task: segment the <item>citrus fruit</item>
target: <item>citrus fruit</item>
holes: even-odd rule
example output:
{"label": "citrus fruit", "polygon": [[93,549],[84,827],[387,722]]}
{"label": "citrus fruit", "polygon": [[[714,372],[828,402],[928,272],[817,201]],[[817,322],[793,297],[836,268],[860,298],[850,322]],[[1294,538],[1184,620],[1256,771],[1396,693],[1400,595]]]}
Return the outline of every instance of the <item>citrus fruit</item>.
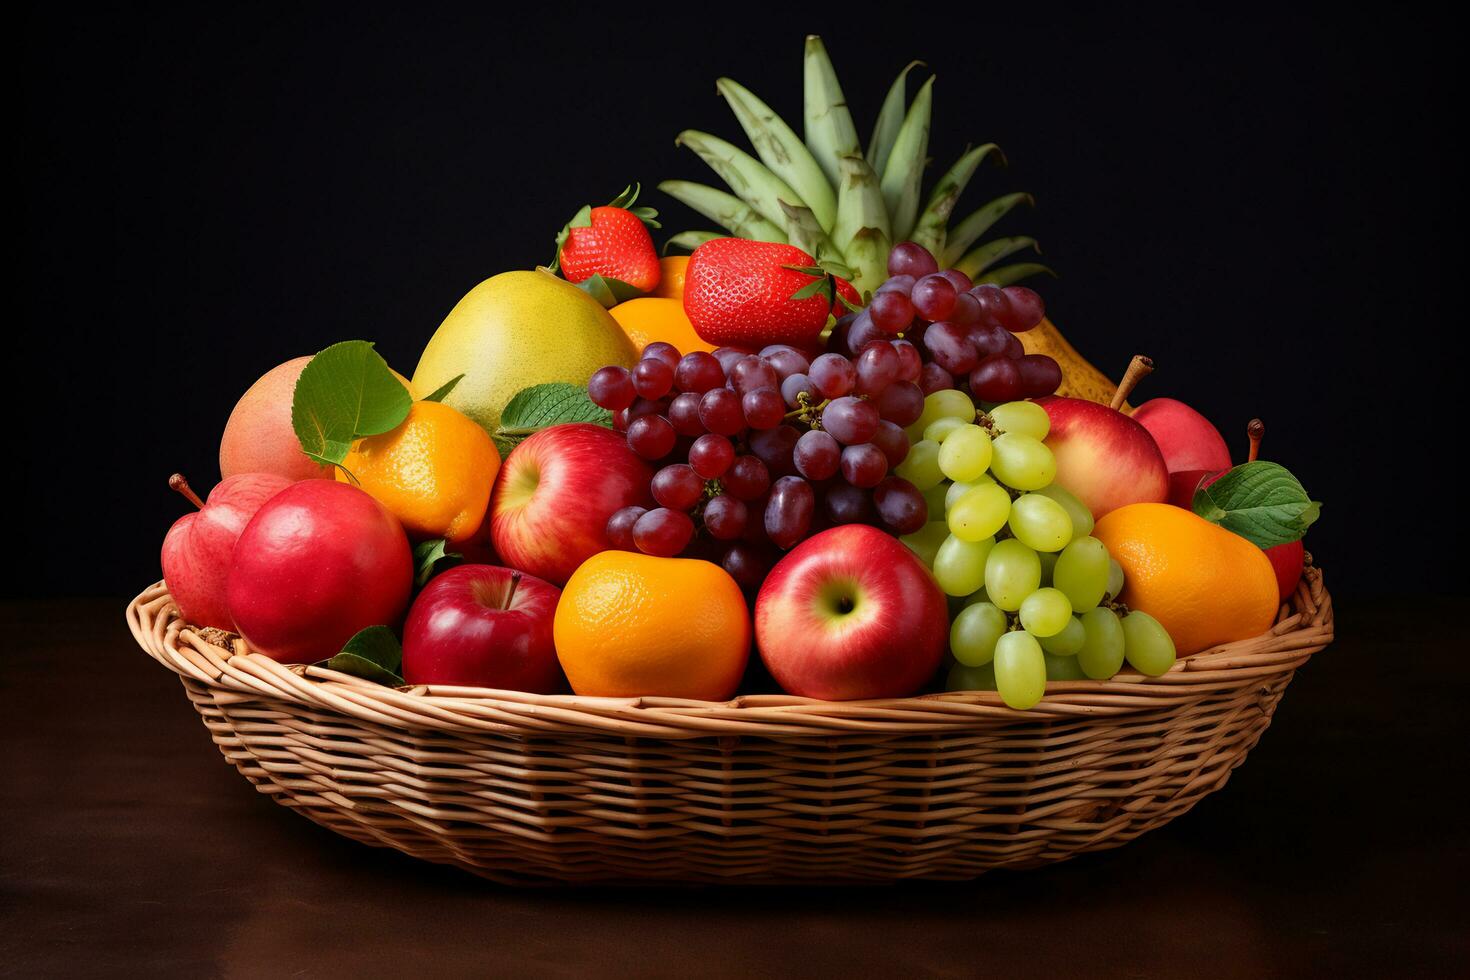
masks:
{"label": "citrus fruit", "polygon": [[680,254],[679,256],[666,256],[660,260],[661,275],[659,284],[650,295],[660,298],[682,299],[689,256]]}
{"label": "citrus fruit", "polygon": [[1120,600],[1131,608],[1142,610],[1157,619],[1174,640],[1179,656],[1188,656],[1220,644],[1260,635],[1272,627],[1278,607],[1277,581],[1270,561],[1255,544],[1186,510],[1167,504],[1147,502],[1122,506],[1098,519],[1092,536],[1102,541],[1124,570],[1125,584]]}
{"label": "citrus fruit", "polygon": [[625,551],[603,551],[581,564],[565,585],[554,619],[554,639],[558,656],[573,690],[580,695],[616,697],[662,696],[724,701],[733,694],[746,666],[752,631],[746,604],[737,583],[719,566],[702,560],[658,557]]}
{"label": "citrus fruit", "polygon": [[405,421],[391,431],[361,440],[348,454],[337,474],[338,481],[356,483],[394,513],[411,537],[421,539],[442,537],[452,542],[470,539],[481,526],[500,464],[500,456],[489,434],[470,418],[444,403],[415,401]]}
{"label": "citrus fruit", "polygon": [[710,344],[700,338],[686,314],[680,299],[648,297],[639,297],[616,305],[609,311],[639,352],[651,342],[662,341],[671,344],[682,353],[715,350],[717,345]]}
{"label": "citrus fruit", "polygon": [[590,295],[564,280],[543,271],[511,271],[492,277],[468,292],[443,321],[425,348],[411,381],[415,392],[429,394],[461,373],[465,375],[443,401],[494,433],[504,406],[522,389],[542,383],[565,382],[582,387],[597,369],[612,364],[632,367],[636,353],[609,313]]}

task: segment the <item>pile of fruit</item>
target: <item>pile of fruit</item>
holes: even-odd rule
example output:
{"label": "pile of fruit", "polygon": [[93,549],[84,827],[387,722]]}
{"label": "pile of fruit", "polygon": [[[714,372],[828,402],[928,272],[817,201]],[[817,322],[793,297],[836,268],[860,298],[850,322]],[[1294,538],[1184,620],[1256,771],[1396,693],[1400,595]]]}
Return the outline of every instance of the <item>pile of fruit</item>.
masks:
{"label": "pile of fruit", "polygon": [[1320,508],[1282,466],[1257,459],[1262,429],[1252,422],[1249,461],[1234,467],[1223,436],[1200,414],[1176,399],[1153,399],[1130,411],[1125,399],[1152,364],[1140,357],[1115,389],[1060,338],[1036,292],[1015,282],[1040,266],[994,264],[1031,241],[972,244],[1025,195],[994,200],[950,231],[947,217],[990,145],[963,157],[919,207],[932,78],[908,106],[901,74],[863,152],[824,48],[808,39],[805,140],[746,89],[725,78],[719,84],[762,159],[700,132],[680,136],[731,184],[734,194],[675,180],[660,187],[734,233],[685,232],[670,239],[693,254],[660,258],[652,238],[658,217],[631,188],[607,206],[582,208],[561,231],[551,267],[497,274],[466,294],[430,339],[411,380],[393,372],[367,341],[348,341],[273,368],[244,394],[226,424],[219,453],[222,480],[202,502],[179,476],[170,481],[200,508],[174,524],[163,544],[163,577],[188,623],[242,635],[254,650],[286,663],[317,663],[383,683],[487,687],[547,694],[723,700],[743,691],[776,690],[825,700],[900,697],[931,691],[995,691],[1013,709],[1036,705],[1050,683],[1107,680],[1123,670],[1158,676],[1182,657],[1265,632],[1298,584],[1305,558],[1300,540]]}

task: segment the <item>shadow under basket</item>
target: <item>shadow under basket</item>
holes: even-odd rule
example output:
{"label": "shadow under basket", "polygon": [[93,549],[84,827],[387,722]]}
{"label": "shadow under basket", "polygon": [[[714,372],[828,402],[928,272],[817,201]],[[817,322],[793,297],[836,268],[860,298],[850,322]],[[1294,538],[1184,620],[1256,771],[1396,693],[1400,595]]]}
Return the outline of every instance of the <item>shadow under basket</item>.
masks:
{"label": "shadow under basket", "polygon": [[1271,632],[1194,655],[1156,679],[1126,671],[1110,681],[1050,682],[1045,699],[1029,711],[1011,711],[991,691],[856,702],[826,702],[781,695],[753,695],[717,703],[665,698],[617,699],[424,686],[390,689],[325,669],[280,663],[251,651],[241,638],[183,623],[163,583],[152,585],[128,606],[126,619],[143,650],[176,673],[222,754],[262,793],[342,835],[508,883],[599,881],[806,882],[901,879],[968,879],[996,867],[1031,867],[1121,845],[1185,812],[1224,783],[1261,736],[1297,668],[1332,642],[1334,615],[1318,569],[1310,568]]}

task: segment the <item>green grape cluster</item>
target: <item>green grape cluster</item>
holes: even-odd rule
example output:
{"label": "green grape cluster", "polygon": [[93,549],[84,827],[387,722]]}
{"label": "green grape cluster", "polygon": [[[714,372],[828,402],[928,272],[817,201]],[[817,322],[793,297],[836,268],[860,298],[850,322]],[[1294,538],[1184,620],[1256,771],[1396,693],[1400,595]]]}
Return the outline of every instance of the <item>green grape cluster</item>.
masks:
{"label": "green grape cluster", "polygon": [[1027,709],[1041,700],[1048,680],[1109,679],[1127,664],[1145,675],[1158,676],[1174,665],[1176,648],[1165,629],[1147,613],[1122,607],[1115,601],[1123,587],[1123,568],[1092,535],[1094,516],[1077,497],[1055,483],[1056,461],[1045,443],[1050,421],[1043,407],[1028,401],[1009,402],[978,413],[966,392],[945,389],[927,396],[922,416],[907,430],[913,446],[897,472],[924,493],[931,515],[945,515],[901,540],[929,566],[943,591],[953,599],[950,644],[953,661],[946,683],[948,690],[996,690],[1010,708]]}

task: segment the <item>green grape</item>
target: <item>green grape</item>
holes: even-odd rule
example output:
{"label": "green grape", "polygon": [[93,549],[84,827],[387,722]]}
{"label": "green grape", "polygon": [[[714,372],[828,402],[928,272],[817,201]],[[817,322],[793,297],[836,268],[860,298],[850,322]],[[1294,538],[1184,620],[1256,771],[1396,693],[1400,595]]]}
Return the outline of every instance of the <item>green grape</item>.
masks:
{"label": "green grape", "polygon": [[982,485],[995,485],[995,481],[986,473],[972,481],[960,481],[948,482],[945,503],[945,510],[953,506],[957,500],[970,490]]}
{"label": "green grape", "polygon": [[1024,491],[1037,490],[1050,484],[1055,477],[1056,465],[1052,451],[1041,442],[1027,435],[1016,433],[1003,433],[992,442],[991,473],[1001,482],[1015,489]]}
{"label": "green grape", "polygon": [[979,485],[965,494],[950,507],[947,514],[947,521],[951,532],[957,537],[970,541],[977,541],[992,537],[1004,526],[1010,514],[1011,500],[1005,489],[994,483]]}
{"label": "green grape", "polygon": [[930,521],[916,532],[901,537],[900,541],[916,554],[925,565],[932,568],[935,556],[940,546],[949,535],[948,525],[942,521]]}
{"label": "green grape", "polygon": [[968,596],[985,585],[985,573],[988,556],[994,545],[994,539],[986,538],[976,542],[967,541],[951,534],[939,547],[932,566],[936,580],[945,593],[952,596]]}
{"label": "green grape", "polygon": [[966,605],[954,619],[950,633],[950,648],[956,660],[966,666],[977,666],[991,662],[997,641],[1008,630],[1008,619],[1005,613],[988,601]]}
{"label": "green grape", "polygon": [[1041,566],[1041,577],[1040,582],[1042,586],[1052,586],[1054,570],[1058,557],[1058,553],[1052,552],[1038,552],[1038,556]]}
{"label": "green grape", "polygon": [[1053,483],[1034,492],[1055,500],[1066,510],[1072,521],[1074,538],[1090,535],[1095,523],[1092,513],[1080,499],[1058,484]]}
{"label": "green grape", "polygon": [[1037,440],[1044,440],[1049,433],[1050,423],[1048,414],[1044,408],[1035,402],[1027,401],[1016,401],[1002,404],[990,409],[988,413],[995,424],[1002,432],[1012,432],[1027,435]]}
{"label": "green grape", "polygon": [[1048,681],[1060,681],[1083,680],[1088,679],[1075,656],[1056,655],[1044,652],[1046,671]]}
{"label": "green grape", "polygon": [[965,598],[963,605],[966,606],[980,603],[989,602],[989,598],[984,588],[982,588]]}
{"label": "green grape", "polygon": [[922,492],[938,485],[944,479],[938,463],[939,444],[926,440],[913,443],[907,456],[893,471],[899,476],[907,480]]}
{"label": "green grape", "polygon": [[1013,631],[1004,634],[996,644],[993,663],[997,690],[1005,704],[1014,709],[1025,710],[1039,702],[1044,694],[1047,677],[1044,655],[1035,638],[1025,631]]}
{"label": "green grape", "polygon": [[1082,648],[1086,634],[1081,622],[1076,616],[1072,616],[1061,631],[1051,636],[1038,638],[1046,653],[1057,656],[1074,657]]}
{"label": "green grape", "polygon": [[1020,606],[1019,615],[1022,626],[1029,633],[1038,638],[1049,637],[1061,632],[1072,620],[1072,607],[1066,596],[1055,588],[1040,588],[1025,597]]}
{"label": "green grape", "polygon": [[947,416],[935,420],[926,427],[923,432],[923,438],[941,444],[945,441],[946,437],[955,430],[970,423],[966,419],[952,416]]}
{"label": "green grape", "polygon": [[976,666],[969,666],[956,662],[951,666],[946,679],[945,689],[950,692],[967,691],[996,691],[996,679],[993,664],[989,662]]}
{"label": "green grape", "polygon": [[952,480],[971,481],[985,474],[991,463],[992,450],[990,437],[983,428],[972,424],[962,424],[950,433],[940,448],[938,460],[941,471]]}
{"label": "green grape", "polygon": [[1122,618],[1121,622],[1125,640],[1125,657],[1133,668],[1148,676],[1158,676],[1168,671],[1176,661],[1176,650],[1170,635],[1155,618],[1141,611],[1135,610]]}
{"label": "green grape", "polygon": [[1097,607],[1082,614],[1081,621],[1085,634],[1083,645],[1076,655],[1083,670],[1091,679],[1106,680],[1115,675],[1123,666],[1125,641],[1123,629],[1118,617],[1112,610],[1105,607]]}
{"label": "green grape", "polygon": [[925,398],[924,409],[919,419],[905,430],[912,442],[916,443],[924,438],[924,431],[931,424],[940,418],[953,417],[969,422],[975,421],[976,413],[974,404],[965,392],[954,389],[945,389],[931,393]]}
{"label": "green grape", "polygon": [[1095,537],[1077,537],[1064,548],[1058,557],[1053,574],[1053,585],[1066,594],[1074,610],[1081,612],[1097,606],[1102,600],[1108,586],[1110,559],[1106,546]]}
{"label": "green grape", "polygon": [[941,515],[947,510],[947,499],[949,488],[953,485],[947,479],[921,493],[926,503],[929,517],[933,520],[939,520]]}
{"label": "green grape", "polygon": [[1115,599],[1120,596],[1125,585],[1125,578],[1124,571],[1120,563],[1115,559],[1110,558],[1108,577],[1106,587],[1106,594]]}
{"label": "green grape", "polygon": [[992,603],[1009,612],[1019,610],[1024,599],[1039,587],[1040,565],[1036,552],[1013,537],[997,542],[991,549],[985,566],[984,585]]}
{"label": "green grape", "polygon": [[1027,493],[1012,501],[1009,522],[1011,530],[1015,537],[1035,550],[1045,552],[1060,552],[1073,537],[1072,523],[1067,511],[1057,502],[1049,497],[1034,493]]}

